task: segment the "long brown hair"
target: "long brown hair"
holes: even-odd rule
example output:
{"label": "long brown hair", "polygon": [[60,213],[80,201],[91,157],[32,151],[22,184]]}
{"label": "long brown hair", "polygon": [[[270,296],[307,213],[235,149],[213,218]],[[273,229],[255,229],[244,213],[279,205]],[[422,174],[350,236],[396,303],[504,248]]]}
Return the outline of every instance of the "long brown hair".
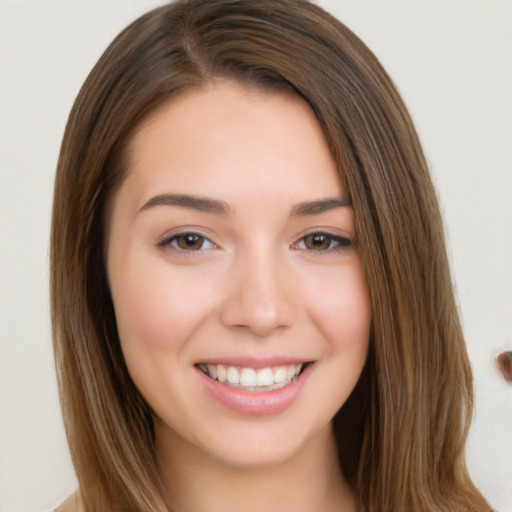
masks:
{"label": "long brown hair", "polygon": [[166,511],[155,461],[151,413],[129,377],[120,348],[104,264],[109,200],[125,175],[129,139],[143,118],[170,99],[224,78],[252,87],[294,91],[309,103],[321,126],[353,206],[359,250],[369,291],[372,311],[371,344],[367,363],[354,392],[333,421],[341,466],[364,512],[418,511],[443,512],[491,510],[471,481],[465,465],[464,449],[473,407],[472,379],[454,298],[436,196],[415,129],[400,96],[375,56],[349,29],[319,7],[304,0],[182,0],[151,11],[134,22],[116,38],[90,73],[73,106],[63,140],[56,178],[51,241],[51,295],[54,347],[63,415],[82,500],[87,511]]}

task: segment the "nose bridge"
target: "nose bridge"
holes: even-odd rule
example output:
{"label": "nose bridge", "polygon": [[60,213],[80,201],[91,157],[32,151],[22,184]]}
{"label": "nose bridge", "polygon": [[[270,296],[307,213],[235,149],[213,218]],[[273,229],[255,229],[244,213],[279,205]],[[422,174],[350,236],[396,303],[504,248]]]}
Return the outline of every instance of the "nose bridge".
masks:
{"label": "nose bridge", "polygon": [[232,283],[231,292],[223,304],[222,319],[225,324],[231,326],[245,327],[257,336],[266,336],[278,328],[291,326],[297,320],[297,309],[292,291],[292,277],[285,261],[285,257],[272,248],[260,246],[239,256],[232,269]]}

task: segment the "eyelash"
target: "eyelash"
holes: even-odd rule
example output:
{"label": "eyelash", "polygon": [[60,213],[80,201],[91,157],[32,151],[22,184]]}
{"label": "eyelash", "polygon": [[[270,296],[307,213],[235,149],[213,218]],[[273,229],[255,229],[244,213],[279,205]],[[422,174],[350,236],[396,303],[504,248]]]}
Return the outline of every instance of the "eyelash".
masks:
{"label": "eyelash", "polygon": [[[292,248],[299,250],[304,250],[319,254],[322,253],[336,252],[349,249],[352,245],[352,241],[348,238],[320,231],[315,231],[305,235],[292,245]],[[203,235],[188,230],[187,232],[175,233],[165,236],[156,243],[158,247],[172,246],[176,250],[186,254],[192,255],[207,249],[211,249],[217,247],[213,242]],[[299,247],[299,245],[304,244],[307,239],[313,239],[315,238],[323,238],[323,241],[328,241],[328,246],[325,248],[317,248]],[[200,241],[200,246],[197,248],[185,248],[177,246],[179,239],[184,239],[187,237],[193,237],[195,242]],[[203,247],[206,242],[212,246],[205,248]]]}

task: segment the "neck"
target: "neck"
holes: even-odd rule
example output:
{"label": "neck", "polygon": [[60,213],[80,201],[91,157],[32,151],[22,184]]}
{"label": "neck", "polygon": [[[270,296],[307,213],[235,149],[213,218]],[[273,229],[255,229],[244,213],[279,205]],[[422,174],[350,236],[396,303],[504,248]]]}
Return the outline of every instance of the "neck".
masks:
{"label": "neck", "polygon": [[156,445],[161,474],[166,492],[169,510],[184,512],[260,512],[264,510],[276,510],[300,512],[320,511],[325,512],[355,512],[356,508],[352,491],[343,476],[338,463],[334,437],[330,428],[313,439],[307,446],[292,458],[272,465],[253,467],[249,465],[242,467],[229,465],[212,458],[197,450],[181,438],[176,440],[175,435],[170,443],[158,436]]}

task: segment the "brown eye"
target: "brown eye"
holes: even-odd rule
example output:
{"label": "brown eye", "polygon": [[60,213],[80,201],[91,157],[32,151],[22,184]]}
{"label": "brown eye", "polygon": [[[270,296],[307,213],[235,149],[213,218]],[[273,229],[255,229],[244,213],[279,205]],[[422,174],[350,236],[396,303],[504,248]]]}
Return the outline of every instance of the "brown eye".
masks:
{"label": "brown eye", "polygon": [[325,250],[329,248],[331,244],[332,239],[326,235],[322,234],[312,234],[304,237],[304,243],[307,249],[312,250]]}
{"label": "brown eye", "polygon": [[201,251],[207,249],[214,248],[215,246],[210,240],[205,237],[195,233],[179,233],[165,238],[157,244],[161,247],[171,246],[178,250],[190,252]]}
{"label": "brown eye", "polygon": [[351,246],[351,241],[347,238],[331,235],[327,233],[312,233],[299,240],[294,246],[294,248],[299,249],[318,252],[322,252],[345,249]]}
{"label": "brown eye", "polygon": [[176,238],[176,244],[180,249],[189,250],[197,250],[201,249],[205,238],[198,235],[192,234],[185,234],[183,235],[178,235]]}

